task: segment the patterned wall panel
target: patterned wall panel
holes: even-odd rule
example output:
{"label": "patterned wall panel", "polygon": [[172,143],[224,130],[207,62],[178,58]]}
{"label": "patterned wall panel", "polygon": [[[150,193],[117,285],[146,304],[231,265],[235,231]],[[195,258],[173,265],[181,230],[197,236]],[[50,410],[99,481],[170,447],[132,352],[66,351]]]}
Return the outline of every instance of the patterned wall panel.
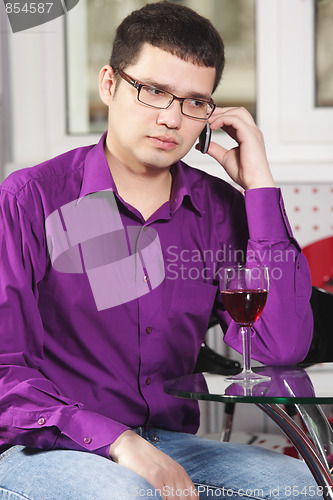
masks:
{"label": "patterned wall panel", "polygon": [[281,185],[284,200],[289,219],[296,239],[302,247],[317,240],[333,235],[333,183],[317,184],[303,184],[285,184]]}

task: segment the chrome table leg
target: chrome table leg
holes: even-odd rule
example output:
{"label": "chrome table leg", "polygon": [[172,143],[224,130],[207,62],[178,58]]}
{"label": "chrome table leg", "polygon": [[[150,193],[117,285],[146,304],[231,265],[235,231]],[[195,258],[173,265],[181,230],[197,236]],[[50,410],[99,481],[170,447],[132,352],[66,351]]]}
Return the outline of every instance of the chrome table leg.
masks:
{"label": "chrome table leg", "polygon": [[333,443],[333,431],[322,409],[319,405],[305,404],[294,405],[307,428],[310,436],[317,449],[320,453],[324,462],[329,470],[332,466],[331,459],[332,459]]}
{"label": "chrome table leg", "polygon": [[333,485],[332,476],[327,466],[327,460],[324,461],[321,454],[302,430],[285,411],[276,404],[256,403],[256,405],[270,417],[280,428],[295,447],[308,466],[314,477],[318,485],[322,487],[323,495],[324,498],[333,500]]}

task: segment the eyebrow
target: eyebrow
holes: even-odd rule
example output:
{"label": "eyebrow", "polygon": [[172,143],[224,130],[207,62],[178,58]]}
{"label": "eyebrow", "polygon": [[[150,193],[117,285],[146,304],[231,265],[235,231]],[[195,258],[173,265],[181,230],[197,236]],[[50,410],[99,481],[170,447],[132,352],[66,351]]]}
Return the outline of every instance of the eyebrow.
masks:
{"label": "eyebrow", "polygon": [[[148,78],[144,81],[140,81],[141,84],[150,86],[155,87],[159,89],[164,90],[173,94],[174,94],[175,88],[167,84],[162,84],[153,80]],[[186,94],[186,98],[191,98],[202,99],[206,101],[210,101],[211,99],[211,95],[209,94],[204,94],[199,92],[193,91],[188,91]],[[176,96],[179,97],[181,96]]]}

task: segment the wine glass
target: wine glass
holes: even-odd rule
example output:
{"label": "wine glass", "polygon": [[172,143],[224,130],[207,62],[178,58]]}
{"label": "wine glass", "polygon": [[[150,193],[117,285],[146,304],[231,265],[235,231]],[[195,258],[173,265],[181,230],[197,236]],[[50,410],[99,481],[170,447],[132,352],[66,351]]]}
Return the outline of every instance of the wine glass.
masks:
{"label": "wine glass", "polygon": [[250,266],[242,265],[228,267],[223,269],[223,278],[221,281],[221,292],[226,310],[234,321],[241,327],[243,362],[243,371],[235,376],[231,376],[225,379],[246,385],[253,385],[259,382],[270,380],[270,377],[254,373],[251,368],[251,327],[261,314],[267,301],[269,281],[267,266],[259,265]]}

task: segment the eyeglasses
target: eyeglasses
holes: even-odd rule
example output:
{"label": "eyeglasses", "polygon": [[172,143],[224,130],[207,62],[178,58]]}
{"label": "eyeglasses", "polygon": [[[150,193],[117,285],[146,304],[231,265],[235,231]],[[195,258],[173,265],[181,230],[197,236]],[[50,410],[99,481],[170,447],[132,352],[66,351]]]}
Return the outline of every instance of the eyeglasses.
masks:
{"label": "eyeglasses", "polygon": [[174,100],[178,100],[181,104],[181,113],[186,116],[198,120],[207,120],[212,114],[216,106],[216,105],[212,99],[208,100],[204,100],[195,98],[180,98],[169,92],[155,87],[140,83],[124,72],[119,69],[114,70],[120,75],[120,77],[133,86],[138,92],[137,97],[138,101],[145,105],[159,109],[167,109],[172,104]]}

